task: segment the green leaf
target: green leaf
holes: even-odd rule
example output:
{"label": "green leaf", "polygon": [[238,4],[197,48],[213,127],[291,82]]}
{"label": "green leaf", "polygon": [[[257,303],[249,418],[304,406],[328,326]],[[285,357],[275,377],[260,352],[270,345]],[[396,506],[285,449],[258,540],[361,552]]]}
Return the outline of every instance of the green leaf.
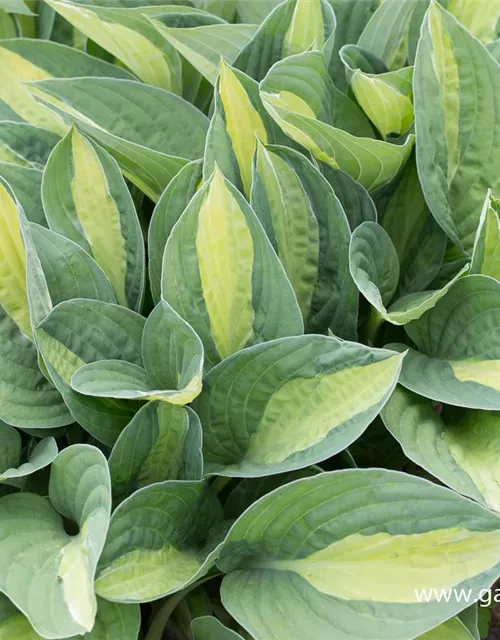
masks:
{"label": "green leaf", "polygon": [[226,627],[216,618],[212,616],[204,616],[193,620],[191,626],[195,640],[243,640],[242,636]]}
{"label": "green leaf", "polygon": [[219,78],[215,90],[215,108],[207,139],[204,162],[204,177],[207,181],[217,164],[224,175],[250,199],[253,163],[257,140],[265,144],[284,141],[284,136],[265,110],[259,95],[258,84],[248,76],[221,61]]}
{"label": "green leaf", "polygon": [[217,170],[191,201],[168,238],[164,255],[162,285],[162,296],[192,326],[203,342],[207,367],[211,366],[245,346],[287,335],[302,333],[302,319],[292,288],[255,214],[237,190]]}
{"label": "green leaf", "polygon": [[[500,283],[489,277],[480,275],[470,275],[458,279],[436,306],[419,319],[407,325],[404,329],[419,350],[409,349],[403,365],[400,382],[403,386],[425,397],[457,406],[495,410],[500,410],[500,390],[498,370],[500,359],[500,336],[496,329],[500,321]],[[402,345],[389,345],[388,348],[407,349]]]}
{"label": "green leaf", "polygon": [[5,121],[0,123],[0,161],[3,163],[9,163],[27,167],[42,169],[59,138],[56,134],[46,129],[20,122]]}
{"label": "green leaf", "polygon": [[261,97],[265,107],[288,136],[305,147],[319,160],[344,171],[360,182],[367,190],[373,190],[391,181],[407,161],[413,146],[413,136],[409,136],[404,145],[393,144],[371,138],[371,127],[359,108],[346,96],[335,88],[329,79],[323,56],[313,51],[290,57],[275,64],[260,85]]}
{"label": "green leaf", "polygon": [[[0,588],[29,620],[35,631],[45,638],[62,638],[91,631],[94,623],[97,605],[93,587],[93,581],[97,563],[105,542],[111,506],[111,489],[106,460],[100,451],[88,445],[73,445],[60,453],[52,464],[49,491],[49,500],[30,493],[13,494],[0,498],[0,514],[3,525],[0,541]],[[67,534],[63,525],[62,517],[72,520],[79,528],[79,533],[73,537]],[[37,593],[36,598],[29,597],[31,593]]]}
{"label": "green leaf", "polygon": [[498,538],[498,516],[448,490],[413,476],[382,470],[349,470],[323,474],[293,482],[269,494],[250,507],[232,527],[224,542],[218,564],[225,573],[221,590],[223,605],[253,637],[266,640],[282,637],[300,640],[305,637],[341,637],[352,640],[367,637],[377,640],[415,637],[454,615],[464,605],[454,600],[437,602],[432,594],[430,603],[418,603],[418,596],[426,589],[470,588],[472,598],[495,580],[500,571],[496,549]]}
{"label": "green leaf", "polygon": [[500,214],[498,201],[492,198],[490,189],[489,189],[482,209],[473,249],[471,264],[471,273],[477,273],[486,275],[500,281]]}
{"label": "green leaf", "polygon": [[21,15],[25,15],[30,16],[34,15],[30,8],[26,4],[24,0],[0,0],[0,9],[7,12],[16,14]]}
{"label": "green leaf", "polygon": [[71,387],[77,392],[88,396],[109,398],[159,400],[178,405],[189,404],[201,391],[203,364],[203,346],[200,339],[193,330],[163,299],[157,305],[146,321],[142,338],[142,357],[144,368],[136,364],[115,360],[102,360],[81,366],[71,377]]}
{"label": "green leaf", "polygon": [[48,107],[37,102],[23,83],[56,77],[67,78],[75,76],[105,76],[117,78],[131,78],[129,73],[115,66],[87,55],[75,49],[51,42],[31,39],[16,38],[11,40],[2,40],[0,47],[0,119],[24,121],[62,135],[66,132],[67,127],[61,117]]}
{"label": "green leaf", "polygon": [[250,3],[246,0],[236,0],[236,6],[237,14],[241,22],[245,23],[258,24],[262,23],[273,9],[280,3],[280,0],[255,0]]}
{"label": "green leaf", "polygon": [[47,226],[41,199],[41,194],[42,172],[37,169],[25,166],[0,162],[0,176],[8,182],[14,194],[19,201],[28,219],[32,222]]}
{"label": "green leaf", "polygon": [[320,169],[324,176],[332,187],[343,208],[349,223],[351,232],[364,221],[377,221],[377,211],[374,202],[364,187],[348,174],[327,164],[320,163]]}
{"label": "green leaf", "polygon": [[252,39],[241,52],[235,61],[234,66],[259,82],[274,64],[285,57],[312,49],[325,51],[325,55],[329,59],[332,51],[336,24],[335,15],[329,2],[322,0],[287,0],[277,6],[265,19]]}
{"label": "green leaf", "polygon": [[166,44],[149,22],[147,16],[174,10],[179,12],[181,7],[133,7],[129,8],[96,6],[83,6],[79,3],[56,0],[47,0],[47,3],[76,28],[118,59],[139,78],[145,83],[177,93],[181,93],[182,78],[180,61],[173,47]]}
{"label": "green leaf", "polygon": [[158,19],[150,18],[151,24],[165,40],[213,85],[216,81],[219,74],[219,63],[221,58],[231,65],[240,52],[254,35],[257,29],[256,25],[246,24],[211,24],[184,28],[180,27],[174,28],[164,24]]}
{"label": "green leaf", "polygon": [[382,411],[381,415],[387,428],[400,443],[407,457],[436,477],[447,486],[484,504],[495,511],[500,512],[500,489],[497,479],[497,464],[495,452],[499,444],[500,417],[496,412],[471,410],[448,418],[445,412],[444,418],[437,413],[431,402],[403,388],[398,386]]}
{"label": "green leaf", "polygon": [[259,143],[255,160],[251,203],[282,263],[295,292],[308,332],[323,333],[329,326],[335,334],[346,339],[356,339],[358,297],[355,285],[349,273],[348,260],[349,225],[341,205],[327,181],[302,154],[283,147],[273,146],[265,147]]}
{"label": "green leaf", "polygon": [[497,35],[497,24],[500,17],[500,4],[495,0],[487,0],[486,2],[475,0],[448,0],[446,8],[478,39],[485,43],[495,39]]}
{"label": "green leaf", "polygon": [[[500,92],[500,68],[483,46],[450,14],[433,1],[426,15],[415,62],[414,85],[417,141],[417,158],[420,180],[427,203],[433,215],[450,238],[466,253],[471,253],[485,194],[490,187],[494,194],[500,185],[500,179],[494,165],[500,160],[500,134],[494,124]],[[477,101],[479,93],[483,98]]]}
{"label": "green leaf", "polygon": [[413,67],[406,67],[397,71],[377,74],[373,73],[365,73],[363,69],[352,63],[352,59],[344,53],[344,49],[340,51],[340,55],[345,65],[351,88],[358,103],[383,136],[387,138],[390,134],[403,135],[408,131],[413,123],[414,115],[412,100],[412,87]]}
{"label": "green leaf", "polygon": [[124,307],[95,300],[76,299],[58,304],[38,326],[36,332],[38,345],[52,379],[63,396],[68,407],[77,422],[97,439],[111,446],[135,413],[135,405],[130,402],[87,397],[73,391],[70,386],[71,376],[84,364],[101,360],[121,359],[142,366],[141,341],[145,321],[143,317]]}
{"label": "green leaf", "polygon": [[428,287],[439,272],[443,262],[447,237],[431,214],[426,204],[419,181],[414,156],[403,170],[400,180],[388,198],[384,210],[381,224],[390,237],[398,255],[400,266],[400,275],[397,294],[401,296],[422,291]]}
{"label": "green leaf", "polygon": [[204,428],[204,456],[207,473],[227,476],[250,477],[282,472],[307,466],[328,458],[344,449],[360,435],[378,413],[396,384],[403,356],[326,336],[308,335],[276,340],[244,350],[219,364],[205,377],[203,392],[193,404]]}
{"label": "green leaf", "polygon": [[45,438],[39,441],[32,450],[28,461],[22,464],[20,463],[21,457],[21,441],[18,432],[3,423],[0,423],[0,430],[2,434],[2,450],[0,458],[0,483],[5,482],[19,487],[22,483],[24,478],[51,464],[58,454],[58,450],[56,442],[52,437]]}
{"label": "green leaf", "polygon": [[194,161],[184,166],[171,181],[160,198],[154,210],[149,227],[148,247],[149,265],[149,278],[152,297],[156,304],[161,299],[161,276],[163,257],[166,242],[174,226],[196,192],[202,180],[202,174],[203,166],[201,161]]}
{"label": "green leaf", "polygon": [[145,273],[144,241],[133,201],[115,160],[102,148],[72,128],[70,132],[56,145],[45,168],[42,187],[42,197],[46,218],[52,230],[74,241],[92,256],[105,273],[112,286],[118,302],[135,310],[140,309],[143,297]]}
{"label": "green leaf", "polygon": [[69,424],[72,420],[58,392],[45,378],[39,368],[37,360],[37,351],[32,339],[26,280],[26,256],[21,233],[20,217],[22,210],[7,184],[0,177],[0,373],[0,418],[15,426],[39,428],[57,427]]}
{"label": "green leaf", "polygon": [[50,104],[68,119],[74,119],[83,133],[91,136],[115,158],[125,176],[138,186],[147,196],[156,202],[173,176],[190,160],[202,157],[208,123],[207,118],[193,106],[181,98],[161,89],[136,82],[111,78],[76,78],[69,80],[63,79],[43,80],[30,85],[30,91],[41,100]]}
{"label": "green leaf", "polygon": [[222,508],[215,494],[203,482],[168,481],[154,484],[139,490],[119,505],[113,514],[105,547],[101,557],[99,573],[95,584],[97,595],[116,602],[148,602],[180,590],[206,574],[213,564],[217,553],[216,540],[207,538],[210,529],[222,519]]}
{"label": "green leaf", "polygon": [[422,635],[417,638],[417,640],[474,640],[474,636],[472,634],[458,617],[456,617],[447,621]]}
{"label": "green leaf", "polygon": [[417,11],[420,0],[384,0],[375,12],[359,37],[358,44],[372,53],[385,63],[390,70],[397,69],[405,65],[408,54],[408,30],[413,14]]}
{"label": "green leaf", "polygon": [[[83,636],[84,640],[137,640],[140,626],[140,608],[136,605],[125,605],[113,603],[98,598],[98,610],[93,630]],[[0,640],[9,640],[15,637],[16,640],[43,640],[42,636],[36,633],[26,617],[4,596],[0,594]],[[64,640],[73,640],[67,638]]]}
{"label": "green leaf", "polygon": [[393,299],[398,286],[400,269],[398,256],[391,239],[382,226],[374,222],[365,222],[356,228],[352,235],[350,247],[350,262],[351,274],[359,290],[375,309],[379,317],[379,321],[384,320],[396,325],[402,325],[419,318],[438,303],[458,279],[469,271],[469,265],[464,266],[452,279],[439,290],[415,292]]}
{"label": "green leaf", "polygon": [[169,480],[199,480],[202,476],[203,463],[201,454],[202,440],[201,425],[197,416],[191,409],[153,400],[142,407],[119,436],[110,455],[109,464],[112,482],[113,495],[116,500],[121,500],[141,488],[157,482]]}

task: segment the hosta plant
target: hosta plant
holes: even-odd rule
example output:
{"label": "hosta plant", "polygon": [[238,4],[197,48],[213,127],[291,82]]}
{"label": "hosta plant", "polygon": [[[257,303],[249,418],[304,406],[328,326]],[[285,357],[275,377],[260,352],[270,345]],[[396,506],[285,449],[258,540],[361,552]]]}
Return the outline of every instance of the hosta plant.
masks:
{"label": "hosta plant", "polygon": [[477,603],[500,576],[500,137],[500,2],[493,0],[137,0],[0,0],[0,640],[272,640],[480,640]]}

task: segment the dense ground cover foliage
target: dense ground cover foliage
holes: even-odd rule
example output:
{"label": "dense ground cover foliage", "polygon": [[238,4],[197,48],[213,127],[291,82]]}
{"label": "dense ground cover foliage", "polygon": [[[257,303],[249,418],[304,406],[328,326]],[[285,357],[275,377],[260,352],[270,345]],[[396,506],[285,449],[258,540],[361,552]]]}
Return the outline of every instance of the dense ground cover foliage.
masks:
{"label": "dense ground cover foliage", "polygon": [[89,640],[412,640],[479,640],[489,620],[476,604],[500,575],[500,204],[500,43],[497,36],[500,2],[487,0],[162,0],[0,0],[0,640],[67,639],[82,635]]}

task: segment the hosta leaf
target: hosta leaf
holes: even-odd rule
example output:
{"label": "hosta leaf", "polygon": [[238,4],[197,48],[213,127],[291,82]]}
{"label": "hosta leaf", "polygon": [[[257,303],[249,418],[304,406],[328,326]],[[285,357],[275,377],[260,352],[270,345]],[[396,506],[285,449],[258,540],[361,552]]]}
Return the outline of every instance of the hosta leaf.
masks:
{"label": "hosta leaf", "polygon": [[7,13],[2,9],[0,7],[0,39],[9,39],[18,37],[19,34],[17,24],[14,16]]}
{"label": "hosta leaf", "polygon": [[54,133],[46,129],[19,122],[5,121],[0,123],[0,161],[3,163],[10,163],[28,167],[32,166],[39,169],[43,168],[52,149],[60,138]]}
{"label": "hosta leaf", "polygon": [[[500,283],[491,278],[480,275],[469,275],[461,278],[454,283],[446,295],[425,315],[405,327],[407,333],[419,350],[410,349],[403,365],[400,383],[407,388],[429,398],[458,406],[496,410],[500,410],[500,388],[498,370],[500,359],[500,335],[497,329],[500,315]],[[392,345],[388,348],[404,349],[403,345]]]}
{"label": "hosta leaf", "polygon": [[366,222],[355,229],[351,238],[350,251],[350,266],[352,276],[362,294],[376,310],[380,320],[384,319],[393,324],[402,325],[419,318],[428,310],[435,306],[457,280],[469,270],[469,265],[464,266],[451,280],[438,290],[415,292],[393,299],[398,286],[400,269],[398,255],[390,237],[382,227],[374,222]]}
{"label": "hosta leaf", "polygon": [[500,68],[481,44],[450,14],[434,2],[426,14],[415,63],[414,81],[418,168],[424,194],[433,215],[451,239],[465,252],[471,252],[486,191],[491,188],[494,195],[500,184],[500,179],[494,167],[500,159],[500,132],[495,125],[495,121],[500,88]]}
{"label": "hosta leaf", "polygon": [[304,52],[311,49],[320,50],[325,49],[326,58],[330,58],[332,49],[336,24],[335,15],[329,3],[324,0],[286,0],[274,9],[266,18],[252,39],[235,60],[235,67],[239,69],[259,82],[276,62],[290,55]]}
{"label": "hosta leaf", "polygon": [[24,121],[50,130],[60,135],[64,134],[67,128],[62,118],[47,106],[37,102],[23,83],[56,77],[89,76],[105,76],[119,78],[127,78],[132,77],[125,70],[87,55],[75,49],[51,42],[46,41],[18,38],[10,40],[2,40],[0,47],[0,119]]}
{"label": "hosta leaf", "polygon": [[457,616],[447,621],[422,635],[417,638],[417,640],[476,640],[472,634],[462,621]]}
{"label": "hosta leaf", "polygon": [[211,84],[215,84],[219,71],[219,64],[221,57],[231,65],[240,52],[254,35],[257,29],[256,25],[246,24],[222,24],[204,25],[184,28],[180,27],[176,28],[163,24],[159,19],[150,18],[150,22],[162,37],[202,74]]}
{"label": "hosta leaf", "polygon": [[292,288],[255,214],[237,190],[216,170],[209,181],[198,192],[180,218],[167,241],[163,261],[162,294],[166,301],[192,326],[203,342],[208,367],[246,346],[278,337],[302,333],[302,319]]}
{"label": "hosta leaf", "polygon": [[137,365],[142,365],[142,358],[140,346],[145,321],[143,317],[124,307],[95,300],[76,299],[58,304],[40,324],[36,332],[38,345],[51,377],[63,396],[68,407],[76,420],[97,439],[109,445],[113,445],[117,437],[135,413],[133,404],[123,401],[87,397],[73,391],[70,386],[71,378],[78,368],[87,363],[102,360],[122,359]]}
{"label": "hosta leaf", "polygon": [[476,235],[472,256],[471,265],[471,273],[478,273],[490,276],[500,281],[500,213],[498,201],[492,198],[491,191],[488,191],[481,213],[478,229]]}
{"label": "hosta leaf", "polygon": [[348,173],[370,191],[391,181],[408,160],[413,144],[413,137],[409,136],[404,145],[397,145],[363,136],[371,136],[371,128],[359,108],[346,96],[332,85],[328,78],[323,57],[317,52],[309,52],[290,57],[274,65],[260,85],[262,101],[270,114],[285,132],[293,139],[308,149],[319,160]]}
{"label": "hosta leaf", "polygon": [[19,215],[22,210],[6,183],[0,178],[0,373],[0,418],[12,425],[26,427],[56,427],[68,424],[72,421],[59,393],[44,377],[38,366],[36,348],[32,341],[32,336],[26,284],[26,257],[21,232]]}
{"label": "hosta leaf", "polygon": [[[56,442],[52,437],[45,438],[39,441],[32,450],[27,462],[20,464],[21,454],[21,441],[17,432],[12,428],[0,422],[0,430],[2,437],[2,454],[0,458],[1,469],[0,472],[0,483],[4,482],[16,485],[22,484],[24,478],[45,467],[51,464],[58,454],[58,450]],[[19,437],[18,441],[14,442],[15,438],[14,433]],[[6,454],[9,454],[10,460],[8,462]]]}
{"label": "hosta leaf", "polygon": [[201,184],[203,167],[201,161],[193,161],[182,168],[169,184],[163,193],[156,206],[149,227],[148,247],[149,267],[149,280],[153,299],[157,304],[161,297],[161,276],[163,257],[166,242],[174,226]]}
{"label": "hosta leaf", "polygon": [[262,23],[269,14],[280,2],[280,0],[256,0],[252,3],[248,3],[247,0],[236,0],[236,6],[237,14],[241,22],[245,23],[256,24]]}
{"label": "hosta leaf", "polygon": [[195,640],[243,640],[243,638],[237,633],[226,627],[216,618],[212,616],[205,616],[194,619],[191,626]]}
{"label": "hosta leaf", "polygon": [[299,640],[307,636],[353,639],[368,637],[377,640],[409,640],[449,618],[465,605],[454,599],[439,602],[418,603],[418,595],[425,589],[450,589],[458,585],[472,591],[473,597],[495,580],[500,571],[496,547],[499,535],[497,516],[450,491],[413,476],[382,470],[348,470],[322,474],[281,487],[252,505],[232,527],[224,542],[218,563],[225,575],[221,590],[223,605],[252,636],[264,640],[285,637]]}
{"label": "hosta leaf", "polygon": [[[229,22],[235,21],[236,17],[236,8],[237,0],[194,0],[193,3],[197,8],[203,10],[212,16],[210,17],[216,16]],[[252,22],[250,21],[244,20],[241,22]]]}
{"label": "hosta leaf", "polygon": [[[137,640],[140,626],[140,611],[138,605],[127,605],[112,603],[102,599],[98,599],[98,609],[94,627],[91,632],[84,634],[84,640]],[[42,636],[36,633],[26,617],[4,596],[0,593],[0,640],[10,640],[14,638],[18,640],[43,640]],[[72,640],[68,638],[64,640]]]}
{"label": "hosta leaf", "polygon": [[[133,7],[129,8],[96,6],[83,6],[79,3],[56,0],[47,0],[47,3],[76,28],[118,59],[138,77],[144,82],[180,94],[182,82],[180,61],[174,49],[163,41],[149,22],[146,16],[170,10],[173,7]],[[182,8],[175,8],[176,12]]]}
{"label": "hosta leaf", "polygon": [[73,128],[56,146],[45,168],[42,189],[43,204],[47,220],[51,229],[77,243],[92,256],[105,273],[113,288],[117,302],[136,310],[141,307],[144,287],[145,272],[144,241],[133,201],[116,161],[105,151]]}
{"label": "hosta leaf", "polygon": [[403,172],[400,180],[385,205],[381,224],[390,237],[398,255],[400,264],[400,275],[397,293],[400,296],[421,291],[427,288],[438,274],[442,264],[446,247],[446,236],[431,214],[426,204],[419,181],[415,159],[411,158]]}
{"label": "hosta leaf", "polygon": [[210,529],[222,519],[222,508],[215,494],[203,482],[175,481],[166,481],[149,486],[139,490],[118,506],[112,517],[106,545],[101,557],[99,573],[95,585],[97,594],[114,602],[142,602],[154,600],[179,590],[205,574],[213,564],[217,551],[215,539],[207,539]]}
{"label": "hosta leaf", "polygon": [[[94,624],[97,606],[93,588],[93,580],[98,560],[105,541],[111,506],[111,489],[106,460],[100,451],[87,445],[74,445],[62,451],[52,463],[49,490],[50,503],[47,499],[29,493],[13,494],[0,498],[0,512],[2,523],[0,539],[0,588],[29,620],[35,631],[45,638],[62,638],[91,631]],[[71,537],[64,529],[62,517],[72,520],[79,526],[79,533]]]}
{"label": "hosta leaf", "polygon": [[322,333],[330,326],[335,335],[348,339],[356,339],[358,297],[355,285],[350,276],[348,266],[349,225],[341,206],[328,182],[302,154],[283,147],[265,147],[259,143],[256,158],[251,203],[260,219],[294,289],[308,332]]}
{"label": "hosta leaf", "polygon": [[193,405],[203,425],[205,470],[211,474],[244,477],[267,475],[307,466],[330,457],[345,448],[360,435],[377,414],[389,396],[398,378],[402,357],[389,351],[376,349],[326,336],[307,335],[276,340],[244,350],[221,363],[208,374],[204,381],[204,389]]}
{"label": "hosta leaf", "polygon": [[217,164],[233,184],[242,190],[249,200],[252,180],[252,167],[255,149],[258,140],[265,144],[269,142],[278,142],[284,136],[265,110],[260,99],[257,82],[221,61],[219,78],[215,91],[215,109],[207,138],[207,144],[205,153],[204,176],[207,181]]}
{"label": "hosta leaf", "polygon": [[337,26],[335,32],[333,52],[329,67],[329,73],[336,87],[343,91],[347,91],[348,83],[346,78],[343,64],[339,56],[339,52],[342,47],[346,45],[356,43],[367,23],[378,6],[378,0],[350,0],[350,2],[345,2],[345,0],[328,0],[334,9]]}
{"label": "hosta leaf", "polygon": [[22,15],[32,16],[33,14],[32,10],[27,6],[24,0],[0,0],[0,9],[1,9],[7,12]]}
{"label": "hosta leaf", "polygon": [[156,201],[170,180],[189,160],[201,157],[203,153],[208,120],[200,111],[181,98],[161,89],[136,82],[111,78],[77,78],[68,81],[64,79],[44,80],[30,85],[30,89],[40,100],[48,102],[69,119],[73,118],[84,133],[90,135],[115,157],[125,176],[137,185],[147,196]]}
{"label": "hosta leaf", "polygon": [[200,339],[193,330],[163,299],[158,304],[145,322],[142,340],[142,357],[144,368],[133,363],[116,360],[103,360],[85,365],[78,369],[71,378],[71,385],[74,390],[85,395],[100,397],[135,399],[160,400],[178,405],[189,404],[201,391],[203,364],[203,346]]}
{"label": "hosta leaf", "polygon": [[157,401],[152,401],[143,406],[120,435],[111,452],[109,463],[114,499],[121,500],[138,489],[154,483],[169,480],[201,480],[203,466],[201,453],[202,439],[201,425],[197,416],[191,409]]}
{"label": "hosta leaf", "polygon": [[412,87],[413,67],[408,67],[395,71],[380,74],[370,73],[365,73],[362,68],[352,65],[351,60],[347,55],[343,55],[344,49],[339,51],[347,70],[351,88],[359,104],[370,119],[384,137],[393,134],[401,135],[407,132],[412,125],[414,116],[412,100]]}
{"label": "hosta leaf", "polygon": [[0,162],[0,176],[8,182],[14,194],[19,201],[28,219],[32,222],[47,226],[41,199],[41,194],[42,172],[37,169],[25,166]]}
{"label": "hosta leaf", "polygon": [[498,512],[500,511],[500,490],[496,452],[500,444],[500,415],[492,411],[482,411],[472,410],[450,418],[440,416],[430,401],[414,394],[406,389],[398,386],[381,414],[386,426],[400,443],[408,457],[448,486],[461,493],[471,497]]}
{"label": "hosta leaf", "polygon": [[500,5],[497,0],[486,0],[486,2],[475,0],[449,0],[446,8],[457,17],[461,24],[465,26],[475,37],[485,43],[495,39],[497,32],[496,28],[500,15]]}
{"label": "hosta leaf", "polygon": [[323,174],[334,190],[336,196],[339,200],[348,220],[351,231],[364,221],[377,221],[377,211],[374,202],[364,187],[348,174],[327,164],[320,163],[320,169]]}
{"label": "hosta leaf", "polygon": [[403,66],[407,60],[408,46],[408,31],[411,20],[421,0],[384,0],[375,12],[359,37],[358,44],[372,53],[385,63],[390,70],[397,69]]}

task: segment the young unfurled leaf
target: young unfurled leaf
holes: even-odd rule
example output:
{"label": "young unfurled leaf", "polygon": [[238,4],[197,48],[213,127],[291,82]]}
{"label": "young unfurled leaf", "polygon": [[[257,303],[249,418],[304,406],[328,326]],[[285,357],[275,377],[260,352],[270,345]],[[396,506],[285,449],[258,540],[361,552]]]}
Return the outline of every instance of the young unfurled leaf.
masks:
{"label": "young unfurled leaf", "polygon": [[[29,620],[36,632],[46,638],[63,638],[92,631],[97,605],[93,587],[93,579],[106,536],[111,506],[111,489],[106,460],[100,451],[87,445],[74,445],[61,452],[52,464],[49,491],[49,500],[30,493],[11,494],[0,499],[0,512],[2,523],[2,535],[0,541],[0,588]],[[80,529],[78,535],[70,536],[64,530],[62,517],[72,520]],[[32,592],[38,593],[36,598],[29,597]]]}
{"label": "young unfurled leaf", "polygon": [[56,389],[46,380],[39,368],[37,360],[37,350],[33,342],[27,291],[26,254],[21,233],[20,216],[22,212],[20,205],[15,199],[7,183],[0,178],[0,387],[0,418],[15,426],[47,428],[62,426],[70,423],[72,419]]}
{"label": "young unfurled leaf", "polygon": [[500,178],[496,167],[500,160],[500,131],[495,124],[500,98],[500,68],[487,51],[455,18],[434,1],[426,14],[415,63],[414,89],[417,141],[417,159],[420,179],[427,203],[433,215],[454,243],[467,253],[472,251],[481,210],[487,189],[491,188],[494,196],[500,185]]}
{"label": "young unfurled leaf", "polygon": [[72,128],[65,138],[57,144],[45,168],[42,192],[45,214],[51,229],[77,243],[92,256],[105,273],[112,286],[118,302],[135,310],[140,310],[142,303],[145,275],[144,243],[139,222],[132,199],[116,162],[105,150]]}
{"label": "young unfurled leaf", "polygon": [[[500,570],[497,551],[499,518],[491,512],[441,487],[413,476],[382,470],[349,470],[322,474],[285,485],[256,502],[235,522],[224,542],[217,565],[226,573],[221,590],[223,605],[252,636],[264,640],[284,637],[300,640],[311,635],[328,637],[339,626],[345,638],[369,637],[374,639],[415,637],[454,615],[463,605],[452,598],[447,602],[437,602],[432,588],[447,590],[457,586],[470,588],[474,598],[496,578]],[[418,599],[427,590],[430,602],[420,603]],[[391,579],[380,578],[388,573]]]}
{"label": "young unfurled leaf", "polygon": [[136,490],[154,483],[169,480],[201,480],[203,468],[201,451],[202,443],[201,425],[196,414],[191,409],[153,400],[142,407],[120,435],[112,450],[109,461],[114,499],[120,500],[130,495]]}
{"label": "young unfurled leaf", "polygon": [[371,349],[356,343],[345,342],[336,338],[316,335],[307,335],[276,340],[247,349],[222,362],[209,373],[204,382],[204,389],[194,405],[202,423],[204,432],[204,457],[207,472],[220,475],[247,477],[266,475],[303,467],[327,458],[342,450],[360,435],[381,409],[395,385],[400,371],[402,356],[386,350]]}
{"label": "young unfurled leaf", "polygon": [[293,290],[255,214],[237,190],[217,170],[192,200],[177,223],[167,241],[164,256],[162,282],[162,296],[197,332],[203,342],[207,366],[211,366],[246,346],[278,337],[303,333],[302,319]]}
{"label": "young unfurled leaf", "polygon": [[143,367],[136,363],[120,360],[101,360],[81,366],[71,377],[71,386],[75,391],[88,396],[108,398],[159,400],[182,406],[189,403],[201,392],[203,364],[203,346],[200,339],[193,330],[165,301],[161,300],[145,322],[142,338],[142,357]]}
{"label": "young unfurled leaf", "polygon": [[471,262],[471,273],[480,273],[494,278],[500,282],[500,211],[498,201],[493,198],[490,191],[488,191],[481,213],[479,224],[474,244]]}
{"label": "young unfurled leaf", "polygon": [[214,86],[219,74],[219,65],[221,58],[231,65],[240,52],[254,35],[258,27],[248,24],[231,24],[223,23],[207,24],[185,28],[179,27],[170,27],[161,20],[157,18],[150,18],[151,23],[158,33],[203,75]]}
{"label": "young unfurled leaf", "polygon": [[215,91],[215,108],[208,135],[204,161],[204,177],[208,180],[216,164],[235,186],[239,187],[249,199],[252,181],[252,166],[257,140],[264,144],[282,141],[283,135],[265,110],[260,98],[257,83],[249,77],[221,61],[219,78]]}
{"label": "young unfurled leaf", "polygon": [[46,162],[53,148],[60,138],[56,134],[46,129],[45,129],[21,122],[4,121],[0,123],[0,161],[3,163],[9,163],[27,167],[33,167],[38,169],[42,169]]}
{"label": "young unfurled leaf", "polygon": [[150,222],[148,241],[149,271],[149,278],[152,296],[155,303],[159,302],[161,297],[161,276],[163,257],[166,242],[174,226],[201,184],[202,180],[203,163],[199,161],[193,161],[181,169],[168,185],[157,204]]}
{"label": "young unfurled leaf", "polygon": [[95,300],[76,299],[58,304],[38,326],[36,332],[37,343],[54,383],[61,392],[67,405],[75,419],[90,433],[100,441],[112,445],[120,433],[135,413],[136,406],[127,402],[86,396],[76,393],[70,386],[72,376],[84,364],[101,360],[121,359],[139,366],[143,364],[141,350],[141,341],[145,321],[143,317],[124,307]]}
{"label": "young unfurled leaf", "polygon": [[[405,326],[406,332],[419,350],[410,349],[404,361],[400,382],[405,387],[428,398],[458,406],[496,410],[500,410],[500,377],[498,373],[500,364],[500,335],[495,329],[500,323],[500,283],[491,278],[481,275],[468,275],[457,280],[443,298],[430,310],[419,319]],[[406,349],[403,345],[389,345],[389,348]]]}
{"label": "young unfurled leaf", "polygon": [[352,59],[346,54],[344,49],[339,52],[345,65],[351,88],[359,104],[375,126],[386,139],[391,134],[403,135],[408,131],[413,123],[414,114],[412,100],[412,85],[413,67],[408,67],[395,71],[384,73],[366,73],[363,69],[352,63]]}
{"label": "young unfurled leaf", "polygon": [[457,492],[469,496],[500,513],[500,492],[498,473],[498,462],[496,454],[500,445],[500,416],[497,412],[470,410],[459,417],[443,418],[438,414],[430,401],[398,386],[381,413],[384,423],[401,445],[409,458]]}
{"label": "young unfurled leaf", "polygon": [[54,77],[103,76],[119,78],[128,78],[132,77],[126,71],[115,66],[87,55],[72,48],[51,42],[27,39],[1,40],[0,51],[0,115],[2,120],[24,121],[62,135],[66,132],[67,127],[62,118],[47,106],[37,102],[25,86],[24,82],[42,80]]}
{"label": "young unfurled leaf", "polygon": [[330,327],[335,334],[346,339],[356,338],[358,295],[348,269],[348,257],[349,227],[345,214],[330,185],[303,155],[283,147],[273,146],[265,147],[260,143],[257,150],[251,202],[253,208],[259,217],[294,289],[308,331],[320,333]]}
{"label": "young unfurled leaf", "polygon": [[29,89],[38,99],[51,105],[68,119],[74,119],[84,133],[90,135],[106,149],[117,161],[123,173],[153,200],[157,200],[171,179],[188,161],[203,156],[208,120],[200,111],[180,97],[158,88],[132,81],[109,78],[78,78],[67,81],[63,79],[45,80],[29,85]]}
{"label": "young unfurled leaf", "polygon": [[288,56],[310,50],[324,50],[328,62],[332,54],[336,24],[335,15],[329,2],[322,0],[287,0],[278,5],[266,18],[252,39],[241,52],[235,61],[234,66],[258,81],[262,80],[273,64]]}
{"label": "young unfurled leaf", "polygon": [[101,557],[95,588],[98,595],[115,602],[148,602],[180,590],[206,574],[215,561],[218,540],[209,537],[210,529],[222,520],[222,508],[215,494],[202,482],[168,481],[151,485],[136,492],[118,506],[113,514],[105,548]]}
{"label": "young unfurled leaf", "polygon": [[303,54],[292,56],[274,65],[260,85],[261,97],[265,107],[286,134],[306,148],[319,160],[348,173],[370,191],[391,181],[408,160],[413,144],[413,137],[409,136],[403,146],[373,139],[371,127],[359,108],[346,96],[334,87],[328,77],[323,56],[317,52],[308,52]]}
{"label": "young unfurled leaf", "polygon": [[419,318],[427,311],[435,306],[457,280],[469,270],[469,264],[465,265],[454,277],[439,290],[413,292],[394,299],[394,295],[398,287],[400,268],[398,255],[391,239],[382,226],[374,222],[364,222],[355,229],[351,238],[350,249],[350,268],[352,276],[359,290],[375,309],[381,322],[382,318],[398,326]]}

